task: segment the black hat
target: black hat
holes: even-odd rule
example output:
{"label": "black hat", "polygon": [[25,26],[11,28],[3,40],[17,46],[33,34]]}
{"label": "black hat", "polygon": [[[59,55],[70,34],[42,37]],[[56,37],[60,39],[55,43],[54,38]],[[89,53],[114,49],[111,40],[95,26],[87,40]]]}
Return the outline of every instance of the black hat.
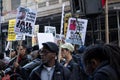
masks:
{"label": "black hat", "polygon": [[32,47],[32,51],[39,50],[39,45],[36,45]]}
{"label": "black hat", "polygon": [[56,43],[52,42],[45,42],[47,43],[42,43],[43,47],[46,46],[48,49],[49,50],[52,52],[53,52],[57,53],[55,54],[58,55],[59,49]]}

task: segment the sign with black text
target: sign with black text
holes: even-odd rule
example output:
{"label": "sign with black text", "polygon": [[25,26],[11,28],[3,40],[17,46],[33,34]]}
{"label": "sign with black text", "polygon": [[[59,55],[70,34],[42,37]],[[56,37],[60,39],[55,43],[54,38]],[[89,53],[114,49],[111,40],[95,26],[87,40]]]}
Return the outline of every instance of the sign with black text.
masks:
{"label": "sign with black text", "polygon": [[55,38],[56,35],[56,27],[50,26],[45,26],[44,29],[44,33],[52,33]]}
{"label": "sign with black text", "polygon": [[79,19],[73,18],[69,18],[69,22],[66,36],[66,42],[72,43],[73,44],[84,45],[85,41],[86,32],[88,20],[84,19],[77,18]]}
{"label": "sign with black text", "polygon": [[17,12],[16,22],[15,29],[15,33],[20,34],[24,34],[30,36],[32,36],[34,28],[34,26],[36,19],[37,12],[28,8],[20,7],[17,9]]}

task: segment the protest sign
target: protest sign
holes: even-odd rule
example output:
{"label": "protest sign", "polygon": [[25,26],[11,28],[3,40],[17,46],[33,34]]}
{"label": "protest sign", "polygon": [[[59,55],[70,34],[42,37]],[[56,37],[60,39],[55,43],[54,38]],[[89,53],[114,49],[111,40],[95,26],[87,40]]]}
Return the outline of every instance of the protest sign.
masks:
{"label": "protest sign", "polygon": [[9,24],[8,33],[8,39],[6,40],[10,41],[23,40],[25,40],[25,35],[23,35],[23,38],[21,34],[17,34],[14,32],[14,28],[16,20],[14,19],[11,20],[9,20]]}
{"label": "protest sign", "polygon": [[30,36],[32,36],[34,28],[34,24],[35,24],[37,12],[28,8],[21,7],[20,6],[17,10],[16,22],[15,27],[15,33],[20,34],[24,34]]}
{"label": "protest sign", "polygon": [[32,46],[34,46],[38,44],[38,41],[37,36],[32,36]]}
{"label": "protest sign", "polygon": [[44,29],[44,33],[52,33],[55,38],[56,35],[56,27],[49,26],[45,26]]}
{"label": "protest sign", "polygon": [[66,13],[64,19],[64,35],[66,36],[68,25],[68,21],[71,16],[72,16],[71,13]]}
{"label": "protest sign", "polygon": [[36,36],[37,36],[37,34],[39,31],[39,25],[35,25],[34,28],[33,35]]}
{"label": "protest sign", "polygon": [[52,33],[38,33],[37,35],[38,37],[38,42],[40,50],[42,47],[42,43],[47,42],[54,42],[54,38]]}
{"label": "protest sign", "polygon": [[25,35],[17,34],[16,36],[16,40],[25,40]]}
{"label": "protest sign", "polygon": [[35,25],[35,26],[32,38],[32,46],[34,46],[38,44],[37,38],[37,34],[39,31],[39,25]]}
{"label": "protest sign", "polygon": [[70,18],[69,21],[67,32],[66,38],[66,42],[69,42],[73,44],[84,45],[85,41],[85,39],[87,24],[88,20],[84,19],[79,19],[79,17],[76,21],[76,18]]}
{"label": "protest sign", "polygon": [[9,21],[8,34],[8,38],[7,39],[8,41],[12,41],[16,40],[16,34],[14,32],[14,27],[16,20],[14,18],[13,20],[9,20]]}
{"label": "protest sign", "polygon": [[64,35],[56,34],[55,40],[55,44],[56,42],[60,47],[60,40],[62,45],[63,44],[65,43],[65,36]]}

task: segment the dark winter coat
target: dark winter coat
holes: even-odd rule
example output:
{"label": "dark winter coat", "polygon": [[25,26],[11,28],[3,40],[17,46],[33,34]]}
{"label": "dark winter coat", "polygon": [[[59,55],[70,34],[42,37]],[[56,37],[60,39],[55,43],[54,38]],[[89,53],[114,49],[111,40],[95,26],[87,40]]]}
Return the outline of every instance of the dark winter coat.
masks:
{"label": "dark winter coat", "polygon": [[68,64],[66,67],[71,71],[71,73],[70,80],[80,80],[80,68],[78,64],[72,59]]}
{"label": "dark winter coat", "polygon": [[115,69],[112,68],[108,63],[109,62],[104,61],[106,62],[101,63],[101,64],[95,71],[93,75],[91,80],[118,80],[119,77],[118,77],[116,72]]}
{"label": "dark winter coat", "polygon": [[22,67],[21,72],[23,74],[21,74],[24,79],[27,80],[28,77],[33,69],[41,64],[41,60],[38,58],[35,59],[29,63]]}
{"label": "dark winter coat", "polygon": [[[52,80],[69,80],[70,72],[67,68],[63,67],[60,63],[56,62],[55,67],[55,69],[53,73]],[[41,77],[40,77],[42,69],[43,69],[43,64],[41,64],[41,65],[35,68],[30,75],[28,80],[41,80]]]}

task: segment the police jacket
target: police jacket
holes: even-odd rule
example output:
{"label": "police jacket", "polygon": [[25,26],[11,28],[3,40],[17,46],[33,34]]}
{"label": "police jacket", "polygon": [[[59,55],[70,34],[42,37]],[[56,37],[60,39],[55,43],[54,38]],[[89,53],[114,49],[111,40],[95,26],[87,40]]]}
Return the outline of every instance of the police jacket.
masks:
{"label": "police jacket", "polygon": [[[52,76],[52,80],[69,80],[70,73],[69,69],[66,68],[61,65],[60,63],[56,62],[54,71]],[[41,65],[35,68],[31,73],[28,80],[41,80],[41,76],[40,78],[41,75],[41,72],[44,67],[43,68],[43,64],[41,64]]]}

